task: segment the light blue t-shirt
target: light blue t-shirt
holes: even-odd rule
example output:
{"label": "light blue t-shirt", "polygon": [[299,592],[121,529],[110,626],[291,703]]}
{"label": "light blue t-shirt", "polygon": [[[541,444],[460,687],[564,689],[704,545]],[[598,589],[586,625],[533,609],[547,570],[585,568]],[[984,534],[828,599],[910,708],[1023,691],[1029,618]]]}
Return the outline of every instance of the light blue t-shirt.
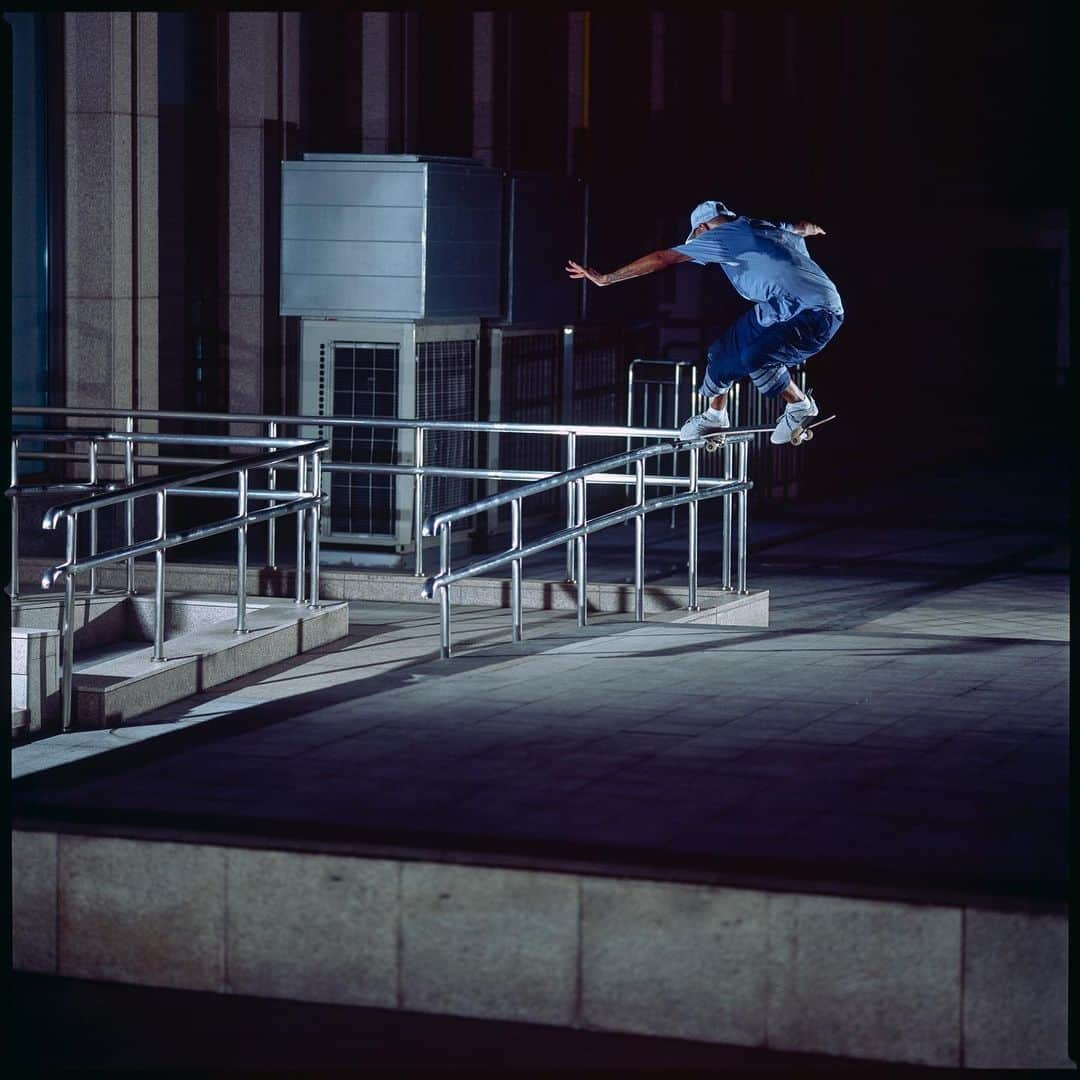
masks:
{"label": "light blue t-shirt", "polygon": [[790,225],[740,216],[672,249],[688,256],[698,265],[715,264],[721,266],[737,292],[746,299],[758,304],[758,319],[763,326],[786,320],[806,309],[824,309],[843,315],[843,307],[836,287],[809,255],[805,240],[792,231]]}

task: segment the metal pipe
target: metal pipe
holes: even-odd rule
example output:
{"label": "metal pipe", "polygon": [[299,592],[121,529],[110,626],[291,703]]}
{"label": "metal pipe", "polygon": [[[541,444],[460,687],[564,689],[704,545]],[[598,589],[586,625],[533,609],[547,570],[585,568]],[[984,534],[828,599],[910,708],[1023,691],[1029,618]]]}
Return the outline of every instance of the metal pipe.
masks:
{"label": "metal pipe", "polygon": [[[155,563],[154,642],[151,660],[157,662],[164,661],[165,615],[165,593],[164,584],[165,550],[160,548],[155,554]],[[157,523],[157,540],[164,540],[166,536],[166,500],[167,494],[164,490],[157,493],[156,499]]]}
{"label": "metal pipe", "polygon": [[[235,514],[226,519],[210,525],[197,526],[179,533],[168,535],[162,541],[155,537],[139,542],[131,547],[121,547],[79,560],[75,572],[83,572],[95,566],[103,566],[132,557],[154,554],[159,549],[167,550],[188,543],[227,533],[235,533],[239,522]],[[248,512],[247,521],[248,526],[260,524],[273,516],[282,516],[308,510],[314,505],[314,497],[309,495],[302,499],[293,500],[286,504]],[[64,575],[67,565],[62,563],[43,572],[41,580],[43,589],[51,589]],[[563,543],[566,538],[561,531],[557,543]]]}
{"label": "metal pipe", "polygon": [[248,552],[248,526],[245,521],[248,510],[248,473],[246,469],[240,469],[238,475],[237,512],[243,523],[237,527],[237,604],[235,633],[247,633],[246,612]]}
{"label": "metal pipe", "polygon": [[644,535],[645,517],[644,461],[640,459],[635,463],[636,483],[635,487],[636,495],[635,504],[639,509],[639,513],[634,517],[635,531],[635,621],[640,622],[644,621]]}
{"label": "metal pipe", "polygon": [[[721,587],[725,590],[731,590],[731,580],[732,562],[731,555],[732,533],[732,509],[731,494],[724,496],[723,505],[722,576]],[[730,442],[725,442],[723,448],[723,469],[724,479],[730,481],[732,477],[732,450]]]}
{"label": "metal pipe", "polygon": [[[19,526],[18,493],[11,494],[11,508],[10,597],[16,600],[19,596]],[[10,487],[15,490],[18,486],[18,436],[14,436],[11,441],[10,476]]]}
{"label": "metal pipe", "polygon": [[[699,549],[698,545],[699,513],[699,500],[695,498],[688,506],[689,517],[688,588],[688,610],[693,611],[699,610],[697,599],[698,577],[698,563]],[[690,493],[694,495],[698,494],[699,476],[699,447],[692,447],[690,451],[689,475],[690,479]]]}
{"label": "metal pipe", "polygon": [[[96,439],[90,438],[88,446],[88,482],[92,485],[96,485],[98,480],[98,472],[97,453],[98,445]],[[89,540],[91,557],[98,553],[98,511],[96,507],[91,509],[90,514]],[[89,582],[89,595],[95,595],[97,590],[97,572],[95,568],[91,568]]]}
{"label": "metal pipe", "polygon": [[[193,471],[168,479],[149,479],[138,481],[122,490],[93,495],[46,511],[43,520],[43,528],[53,528],[51,520],[63,511],[81,512],[94,506],[101,508],[127,501],[135,497],[185,485],[191,485],[233,474],[241,467],[249,469],[263,468],[285,457],[299,456],[295,448],[247,456],[226,466]],[[325,439],[302,444],[310,453],[327,447]]]}
{"label": "metal pipe", "polygon": [[[296,604],[303,604],[305,596],[305,576],[306,522],[308,511],[302,509],[297,515],[296,534]],[[298,491],[302,493],[307,480],[306,471],[306,456],[300,456],[298,460]]]}
{"label": "metal pipe", "polygon": [[[674,366],[674,386],[672,427],[679,427],[679,406],[681,369],[683,365],[679,363]],[[670,528],[674,529],[676,525],[676,510],[672,507],[670,522]],[[673,454],[671,458],[673,477],[677,472],[677,457]]]}
{"label": "metal pipe", "polygon": [[[738,592],[744,595],[747,591],[747,538],[748,530],[747,526],[748,492],[743,488],[738,492],[739,508],[738,547],[737,555],[738,563]],[[741,443],[738,449],[738,478],[741,483],[745,483],[747,476],[747,444]]]}
{"label": "metal pipe", "polygon": [[424,476],[422,471],[424,467],[424,428],[416,428],[415,441],[414,463],[418,471],[414,476],[414,504],[413,527],[415,550],[415,559],[414,576],[423,576],[424,571],[423,540],[423,522]]}
{"label": "metal pipe", "polygon": [[309,607],[319,608],[319,598],[321,559],[320,553],[321,507],[322,484],[321,479],[321,454],[317,451],[311,455],[312,483],[312,493],[316,500],[309,512],[310,525],[311,529]]}
{"label": "metal pipe", "polygon": [[[440,609],[440,658],[449,659],[451,655],[450,614],[450,604],[449,585],[441,589],[439,593]],[[442,526],[439,535],[440,559],[440,573],[445,575],[450,573],[451,534],[452,524],[448,522]]]}
{"label": "metal pipe", "polygon": [[[124,457],[125,483],[128,487],[135,482],[136,474],[133,443],[129,440],[124,443]],[[125,502],[125,543],[130,548],[134,543],[134,499]],[[135,573],[135,559],[127,559],[127,582],[126,591],[128,596],[136,594]],[[125,418],[125,432],[132,435],[135,430],[135,417],[128,414]]]}
{"label": "metal pipe", "polygon": [[[146,419],[163,419],[263,423],[273,420],[283,424],[317,427],[373,427],[410,430],[422,425],[429,431],[488,431],[502,433],[566,434],[574,432],[598,436],[624,437],[628,435],[653,437],[670,433],[644,427],[627,429],[622,425],[566,424],[547,424],[495,421],[449,421],[405,419],[387,417],[371,418],[348,418],[311,415],[285,415],[230,413],[200,413],[164,410],[136,410],[133,414]],[[55,407],[11,407],[12,415],[58,415],[108,418],[127,415],[128,410]],[[264,438],[228,437],[227,444],[266,443]],[[223,436],[191,436],[192,440],[221,443]],[[172,436],[173,441],[188,442],[188,436]],[[140,440],[154,441],[154,436],[139,436]],[[278,443],[303,440],[279,440]]]}
{"label": "metal pipe", "polygon": [[[508,503],[515,498],[523,498],[558,488],[586,476],[592,481],[596,480],[598,471],[631,463],[639,457],[644,458],[675,452],[674,444],[658,443],[642,447],[630,454],[621,453],[522,486],[512,491],[482,498],[461,507],[431,514],[425,519],[424,532],[427,536],[435,535],[437,525],[444,521],[468,518]],[[649,482],[665,485],[671,483],[669,476],[649,476]],[[626,479],[612,477],[611,482],[627,483]],[[740,441],[731,438],[729,433],[727,441]]]}
{"label": "metal pipe", "polygon": [[[538,540],[531,541],[522,545],[520,556],[523,560],[577,538],[580,533],[590,534],[603,531],[615,525],[632,521],[638,512],[635,506],[632,505],[600,515],[580,526],[561,529]],[[452,573],[445,579],[439,575],[428,578],[421,593],[428,598],[434,597],[434,590],[447,583],[452,584],[496,569],[509,563],[515,555],[511,548],[500,553],[486,556],[474,561],[461,570]],[[648,500],[645,506],[646,513],[686,504],[693,498],[688,493],[674,496],[666,496]],[[730,488],[722,486],[711,489],[699,490],[697,498],[706,500],[739,490],[739,485],[733,480]],[[753,487],[752,483],[747,481],[746,488]]]}
{"label": "metal pipe", "polygon": [[[575,567],[575,545],[573,541],[568,541],[566,550],[567,582],[573,582],[576,576]],[[566,464],[567,470],[576,468],[576,433],[569,433],[567,437]],[[571,527],[575,522],[575,486],[567,483],[567,526]]]}
{"label": "metal pipe", "polygon": [[[586,536],[582,534],[576,537],[577,599],[577,621],[579,628],[587,625],[587,557]],[[574,482],[577,488],[576,509],[576,527],[583,527],[586,522],[586,480],[582,478]]]}
{"label": "metal pipe", "polygon": [[[267,567],[274,570],[277,564],[276,553],[276,518],[271,518],[268,523],[267,544]],[[276,469],[271,465],[268,474],[268,490],[276,490]],[[270,421],[267,427],[267,434],[269,438],[276,438],[278,426],[276,422]],[[271,506],[276,504],[270,502]]]}
{"label": "metal pipe", "polygon": [[[73,723],[73,654],[75,583],[74,574],[70,571],[66,574],[62,626],[62,680],[61,725],[64,732],[70,731]],[[69,515],[67,521],[65,552],[67,566],[73,565],[76,560],[76,524],[74,515]]]}
{"label": "metal pipe", "polygon": [[[522,587],[521,558],[516,558],[511,561],[511,597],[512,641],[518,644],[522,639]],[[514,550],[520,550],[522,543],[521,512],[521,500],[514,500],[511,504],[511,545]]]}

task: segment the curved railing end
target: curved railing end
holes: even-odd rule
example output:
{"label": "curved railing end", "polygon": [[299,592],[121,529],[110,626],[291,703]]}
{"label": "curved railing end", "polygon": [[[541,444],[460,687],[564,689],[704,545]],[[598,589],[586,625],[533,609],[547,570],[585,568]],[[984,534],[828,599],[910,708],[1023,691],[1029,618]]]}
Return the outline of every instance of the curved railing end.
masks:
{"label": "curved railing end", "polygon": [[52,507],[45,512],[42,521],[42,528],[46,530],[55,530],[65,512],[65,507]]}
{"label": "curved railing end", "polygon": [[44,590],[49,590],[62,578],[69,572],[66,566],[59,566],[50,568],[43,571],[41,579],[41,588]]}

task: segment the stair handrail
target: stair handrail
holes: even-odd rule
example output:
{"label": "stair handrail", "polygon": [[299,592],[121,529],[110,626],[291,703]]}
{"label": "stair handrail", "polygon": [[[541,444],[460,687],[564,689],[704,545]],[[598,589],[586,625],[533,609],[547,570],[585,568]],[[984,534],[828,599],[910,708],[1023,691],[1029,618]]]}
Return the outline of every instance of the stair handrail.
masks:
{"label": "stair handrail", "polygon": [[[43,514],[42,527],[51,531],[65,526],[65,561],[44,571],[40,584],[47,590],[63,578],[64,590],[61,642],[61,730],[68,731],[72,725],[75,576],[79,572],[153,553],[155,557],[154,638],[151,661],[164,662],[164,553],[167,549],[229,531],[237,531],[237,600],[236,633],[246,633],[247,561],[247,530],[250,525],[292,514],[297,515],[297,604],[304,603],[304,552],[305,532],[310,549],[309,607],[318,607],[319,541],[319,519],[324,498],[321,481],[321,456],[329,449],[329,440],[317,439],[237,458],[227,464],[191,470],[165,478],[149,478],[52,506]],[[156,495],[157,511],[157,537],[78,559],[76,545],[78,515],[121,503],[131,506],[137,497]],[[166,527],[167,494],[236,473],[237,514],[224,520],[168,534]],[[297,492],[274,490],[274,504],[253,511],[248,509],[250,470],[272,467],[297,460]],[[304,488],[310,477],[310,491]]]}
{"label": "stair handrail", "polygon": [[[697,610],[699,502],[706,499],[724,496],[726,511],[730,511],[730,496],[737,495],[738,527],[736,532],[737,592],[746,595],[747,493],[753,485],[747,474],[747,446],[754,437],[771,428],[732,429],[694,440],[659,443],[617,454],[456,507],[427,515],[422,534],[439,538],[440,573],[427,579],[420,593],[430,600],[437,593],[440,606],[440,656],[445,659],[451,656],[450,585],[509,564],[511,568],[511,641],[522,641],[522,563],[525,558],[566,542],[576,544],[577,626],[587,626],[587,535],[630,520],[635,522],[635,621],[644,621],[644,517],[652,511],[689,504],[688,609]],[[456,571],[451,569],[452,523],[507,504],[511,507],[510,548],[478,559]],[[522,543],[522,502],[526,497],[573,484],[576,491],[574,523],[527,544]],[[589,522],[586,511],[586,494],[589,478],[624,465],[634,465],[635,504],[608,512]],[[688,491],[646,500],[644,461],[659,454],[689,451],[690,456]],[[725,452],[725,480],[701,479],[698,456],[704,446],[720,444]],[[730,447],[737,449],[736,476],[730,476]],[[729,587],[728,570],[730,553],[725,546],[725,587]],[[725,512],[725,537],[731,535]]]}

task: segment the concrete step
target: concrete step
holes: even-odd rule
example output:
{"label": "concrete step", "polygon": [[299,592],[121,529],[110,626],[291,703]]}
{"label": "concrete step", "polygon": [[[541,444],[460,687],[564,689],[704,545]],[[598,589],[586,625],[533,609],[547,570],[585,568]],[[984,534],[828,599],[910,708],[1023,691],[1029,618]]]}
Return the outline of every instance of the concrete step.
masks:
{"label": "concrete step", "polygon": [[[227,596],[188,594],[166,596],[165,660],[153,661],[153,600],[148,597],[80,598],[76,605],[85,633],[75,638],[73,726],[82,730],[114,727],[175,701],[334,641],[348,633],[348,604],[331,602],[314,609],[282,598],[252,598],[247,605],[247,631],[239,635],[235,629],[235,601]],[[13,619],[34,621],[49,627],[60,621],[59,599],[49,604],[39,600],[13,605]],[[93,626],[94,612],[101,614],[102,626]]]}
{"label": "concrete step", "polygon": [[[698,588],[698,612],[687,611],[688,593],[686,579],[651,582],[644,587],[644,611],[649,614],[686,612],[678,621],[755,626],[768,626],[769,593],[765,590],[752,590],[746,595],[710,586]],[[320,599],[430,603],[421,596],[423,578],[397,570],[324,568],[320,574]],[[168,566],[167,586],[178,591],[196,590],[229,596],[236,593],[236,567],[220,564],[174,564]],[[521,598],[525,610],[577,610],[577,585],[560,578],[525,577]],[[452,604],[497,607],[510,607],[510,579],[506,577],[476,577],[451,587]],[[633,612],[635,591],[631,583],[591,581],[586,589],[589,612]],[[289,597],[295,595],[295,569],[288,568],[248,570],[247,588],[250,596]],[[46,594],[35,591],[47,561],[26,559],[21,563],[20,580],[25,582],[25,599]],[[100,588],[119,589],[126,587],[126,570],[122,567],[103,567],[98,574]],[[153,589],[153,567],[139,565],[136,569],[136,588],[145,593]]]}
{"label": "concrete step", "polygon": [[11,737],[13,741],[23,738],[29,732],[30,718],[29,709],[17,706],[11,706]]}

